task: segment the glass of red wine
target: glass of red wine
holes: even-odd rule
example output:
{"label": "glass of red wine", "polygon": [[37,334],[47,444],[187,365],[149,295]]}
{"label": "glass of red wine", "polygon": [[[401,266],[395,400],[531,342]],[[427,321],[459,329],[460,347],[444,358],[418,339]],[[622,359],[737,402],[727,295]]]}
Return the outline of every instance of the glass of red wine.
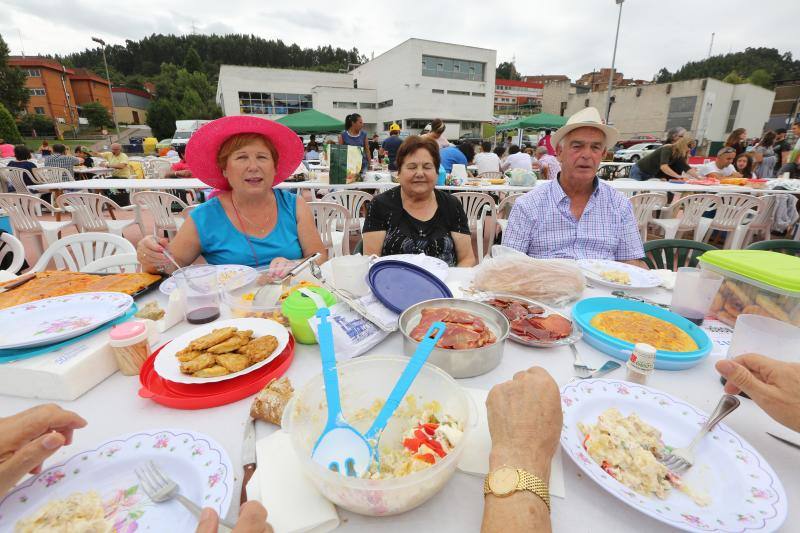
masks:
{"label": "glass of red wine", "polygon": [[192,324],[202,324],[214,321],[220,316],[220,287],[217,274],[217,268],[212,265],[194,265],[178,269],[173,275],[181,292],[184,305],[186,320]]}
{"label": "glass of red wine", "polygon": [[676,281],[672,296],[671,311],[685,318],[698,325],[702,325],[704,319],[724,279],[721,275],[710,271],[691,267],[679,267],[677,274]]}

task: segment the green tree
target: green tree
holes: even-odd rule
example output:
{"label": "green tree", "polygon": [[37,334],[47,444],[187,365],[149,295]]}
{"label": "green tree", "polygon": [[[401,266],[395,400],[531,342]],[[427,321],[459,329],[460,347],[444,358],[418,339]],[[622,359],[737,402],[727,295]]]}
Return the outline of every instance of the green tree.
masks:
{"label": "green tree", "polygon": [[17,144],[22,143],[22,138],[13,117],[3,104],[0,103],[0,138],[4,139],[6,143]]}
{"label": "green tree", "polygon": [[754,70],[749,76],[748,79],[749,83],[763,87],[768,89],[772,89],[773,85],[772,75],[766,70],[762,68]]}
{"label": "green tree", "polygon": [[113,120],[108,110],[100,102],[92,102],[81,105],[83,116],[87,119],[89,123],[93,128],[100,129],[104,127],[110,127],[114,126]]}
{"label": "green tree", "polygon": [[171,138],[175,131],[175,121],[178,119],[177,104],[173,101],[167,98],[158,97],[149,105],[146,121],[154,136],[159,139]]}
{"label": "green tree", "polygon": [[732,84],[740,84],[745,83],[748,81],[738,74],[737,70],[733,70],[725,76],[721,81]]}
{"label": "green tree", "polygon": [[657,83],[665,83],[671,81],[672,75],[668,69],[662,67],[656,76],[655,81]]}
{"label": "green tree", "polygon": [[199,71],[203,71],[203,64],[201,59],[196,49],[191,45],[185,56],[183,63],[184,68],[190,73]]}
{"label": "green tree", "polygon": [[26,75],[21,69],[8,66],[9,53],[9,49],[6,43],[0,35],[0,104],[9,112],[14,116],[24,110],[29,99],[29,94],[25,86],[26,79]]}
{"label": "green tree", "polygon": [[516,68],[513,62],[503,62],[497,66],[496,71],[496,78],[501,79],[516,80],[520,80],[521,77]]}
{"label": "green tree", "polygon": [[52,119],[44,115],[32,114],[24,114],[19,120],[17,124],[21,135],[33,137],[36,132],[36,136],[56,136],[55,126]]}

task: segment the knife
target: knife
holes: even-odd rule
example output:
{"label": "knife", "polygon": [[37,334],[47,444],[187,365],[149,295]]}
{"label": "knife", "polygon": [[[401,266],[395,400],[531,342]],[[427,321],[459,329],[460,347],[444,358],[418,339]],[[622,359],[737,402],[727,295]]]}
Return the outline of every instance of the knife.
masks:
{"label": "knife", "polygon": [[18,277],[3,284],[0,289],[0,293],[2,293],[18,287],[28,282],[36,277],[36,273],[29,273]]}
{"label": "knife", "polygon": [[240,505],[247,501],[246,487],[256,469],[257,464],[256,455],[256,441],[255,420],[249,416],[245,426],[242,448],[242,462],[244,473],[242,481]]}
{"label": "knife", "polygon": [[596,378],[600,377],[621,367],[621,364],[618,362],[609,360],[604,363],[601,367],[590,374],[585,378],[580,378],[583,379]]}
{"label": "knife", "polygon": [[792,447],[800,449],[800,445],[796,443],[778,436],[773,434],[769,432],[765,432],[769,435],[779,441],[784,443]]}

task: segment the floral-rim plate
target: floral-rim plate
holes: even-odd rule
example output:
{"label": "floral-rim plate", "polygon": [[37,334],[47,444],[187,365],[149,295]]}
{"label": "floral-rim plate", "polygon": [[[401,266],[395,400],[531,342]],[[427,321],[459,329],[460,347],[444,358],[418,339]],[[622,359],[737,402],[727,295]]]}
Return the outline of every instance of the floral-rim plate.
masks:
{"label": "floral-rim plate", "polygon": [[[228,265],[217,265],[217,280],[224,290],[234,290],[250,283],[255,280],[258,275],[256,269],[246,265],[238,265],[230,264]],[[169,277],[163,281],[159,287],[160,292],[166,295],[170,295],[175,289],[177,285],[174,277]]]}
{"label": "floral-rim plate", "polygon": [[63,463],[49,468],[24,482],[0,501],[0,523],[10,525],[30,516],[53,499],[63,499],[77,492],[97,491],[103,501],[106,515],[114,523],[114,531],[122,532],[143,531],[163,531],[167,523],[171,533],[195,532],[198,519],[176,501],[160,504],[152,503],[137,480],[134,469],[151,460],[180,485],[181,494],[202,507],[212,507],[223,517],[230,507],[234,489],[233,465],[223,447],[211,438],[192,431],[176,429],[165,429],[139,432],[111,439],[93,449],[76,454]]}
{"label": "floral-rim plate", "polygon": [[57,343],[86,333],[124,314],[133,304],[133,298],[129,295],[117,292],[91,292],[52,297],[0,310],[0,331],[4,332],[0,338],[0,349],[13,349],[34,347]]}
{"label": "floral-rim plate", "polygon": [[690,488],[710,496],[712,502],[706,507],[699,506],[683,493],[672,489],[666,499],[638,494],[607,474],[589,455],[582,446],[583,437],[577,423],[595,423],[599,414],[614,406],[625,416],[635,412],[646,423],[661,431],[664,444],[675,447],[686,446],[707,419],[707,413],[662,391],[622,381],[598,379],[571,381],[562,388],[561,395],[563,414],[562,447],[584,473],[606,491],[633,508],[675,528],[692,532],[719,531],[729,533],[778,530],[787,517],[787,496],[777,475],[764,458],[740,436],[724,424],[717,425],[697,446],[695,466],[682,478]]}
{"label": "floral-rim plate", "polygon": [[[621,289],[642,289],[658,287],[661,283],[661,278],[657,275],[650,271],[630,264],[610,260],[588,259],[578,260],[578,265],[589,280],[605,286]],[[601,274],[607,271],[618,271],[629,275],[630,279],[630,283],[626,284],[607,280]]]}

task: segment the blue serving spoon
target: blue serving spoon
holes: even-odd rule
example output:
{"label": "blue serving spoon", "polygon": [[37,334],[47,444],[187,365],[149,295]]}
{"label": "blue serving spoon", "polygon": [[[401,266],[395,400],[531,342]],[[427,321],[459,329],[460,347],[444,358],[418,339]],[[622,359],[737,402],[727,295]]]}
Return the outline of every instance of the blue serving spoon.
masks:
{"label": "blue serving spoon", "polygon": [[365,436],[346,422],[341,412],[338,378],[332,332],[328,317],[330,313],[326,307],[318,310],[316,315],[319,320],[318,333],[328,411],[328,420],[312,452],[312,459],[326,468],[350,477],[362,477],[368,471],[372,461],[378,458],[377,442],[384,427],[396,409],[432,350],[445,330],[445,324],[438,322],[432,324],[423,340],[407,365],[381,411]]}

